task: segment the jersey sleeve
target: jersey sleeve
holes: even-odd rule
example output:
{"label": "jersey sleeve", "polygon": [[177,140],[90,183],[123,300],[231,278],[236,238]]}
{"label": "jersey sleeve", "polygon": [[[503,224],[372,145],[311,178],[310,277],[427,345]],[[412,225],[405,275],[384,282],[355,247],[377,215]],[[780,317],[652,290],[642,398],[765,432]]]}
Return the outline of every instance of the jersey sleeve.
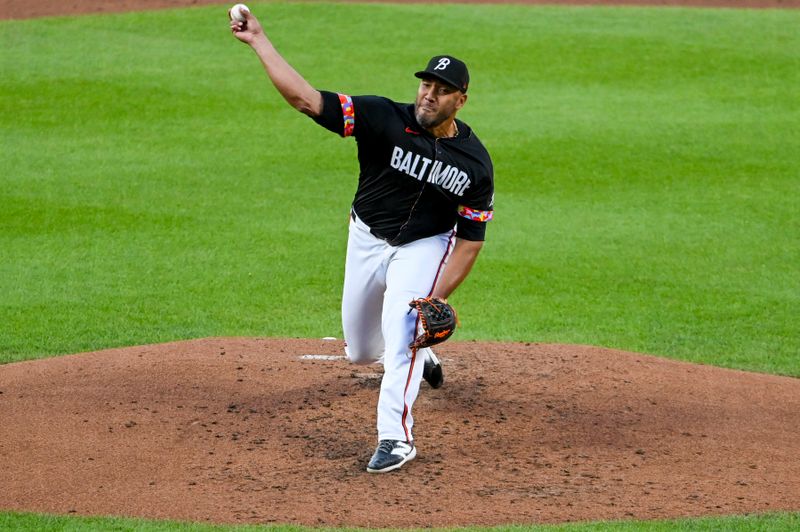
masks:
{"label": "jersey sleeve", "polygon": [[336,133],[343,137],[352,136],[355,123],[355,117],[352,97],[327,91],[320,91],[323,99],[323,108],[321,114],[312,118],[315,122],[334,133]]}
{"label": "jersey sleeve", "polygon": [[320,91],[323,98],[323,109],[320,115],[312,118],[315,122],[329,130],[343,137],[355,137],[371,135],[382,132],[386,117],[390,112],[390,102],[384,98],[373,96],[354,96],[326,91]]}
{"label": "jersey sleeve", "polygon": [[469,196],[464,198],[463,203],[458,206],[456,232],[458,238],[473,241],[481,241],[485,240],[486,229],[487,223],[493,219],[494,213],[494,199],[493,170],[489,166],[489,173],[481,180],[480,185]]}

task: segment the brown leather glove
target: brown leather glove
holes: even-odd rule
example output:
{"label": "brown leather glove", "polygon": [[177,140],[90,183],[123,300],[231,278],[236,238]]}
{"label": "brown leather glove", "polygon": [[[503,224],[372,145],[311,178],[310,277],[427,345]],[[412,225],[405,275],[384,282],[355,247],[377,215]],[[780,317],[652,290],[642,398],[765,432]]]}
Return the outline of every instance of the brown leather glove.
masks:
{"label": "brown leather glove", "polygon": [[417,310],[421,326],[422,332],[408,347],[412,349],[428,347],[445,341],[453,334],[458,323],[455,309],[442,299],[429,297],[414,300],[409,303],[410,308]]}

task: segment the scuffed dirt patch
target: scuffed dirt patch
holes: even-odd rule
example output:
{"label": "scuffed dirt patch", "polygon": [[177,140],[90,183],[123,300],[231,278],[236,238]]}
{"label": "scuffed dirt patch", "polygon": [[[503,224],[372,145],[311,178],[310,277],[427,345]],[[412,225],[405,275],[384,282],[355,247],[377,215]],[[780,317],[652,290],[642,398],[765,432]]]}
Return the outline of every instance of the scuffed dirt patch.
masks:
{"label": "scuffed dirt patch", "polygon": [[438,391],[423,385],[415,410],[418,457],[399,472],[371,476],[363,470],[375,444],[375,412],[381,367],[355,366],[343,359],[341,341],[214,338],[112,350],[0,366],[0,486],[0,508],[6,510],[143,517],[234,523],[293,523],[310,525],[390,527],[445,526],[714,515],[800,509],[800,380],[689,364],[635,354],[588,347],[535,344],[452,342],[437,350],[445,362],[446,384]]}
{"label": "scuffed dirt patch", "polygon": [[[216,0],[34,0],[0,0],[0,19],[23,19],[47,16],[94,14],[173,8],[181,8],[213,4],[220,4],[223,15],[229,6]],[[232,1],[230,5],[238,2]]]}

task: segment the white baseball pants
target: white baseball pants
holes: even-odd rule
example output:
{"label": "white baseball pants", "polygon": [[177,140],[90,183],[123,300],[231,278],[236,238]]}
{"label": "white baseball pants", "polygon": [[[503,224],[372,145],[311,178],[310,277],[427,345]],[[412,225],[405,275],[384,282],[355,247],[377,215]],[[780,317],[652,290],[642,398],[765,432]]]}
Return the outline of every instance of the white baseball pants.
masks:
{"label": "white baseball pants", "polygon": [[414,355],[408,346],[418,333],[417,312],[409,307],[410,300],[430,295],[438,277],[443,270],[453,245],[455,235],[452,231],[399,246],[393,246],[371,234],[369,228],[356,217],[350,221],[342,305],[342,318],[346,353],[350,361],[360,365],[383,361],[384,370],[377,409],[378,438],[413,442],[412,429],[413,425],[412,406],[418,394],[427,350],[421,349]]}

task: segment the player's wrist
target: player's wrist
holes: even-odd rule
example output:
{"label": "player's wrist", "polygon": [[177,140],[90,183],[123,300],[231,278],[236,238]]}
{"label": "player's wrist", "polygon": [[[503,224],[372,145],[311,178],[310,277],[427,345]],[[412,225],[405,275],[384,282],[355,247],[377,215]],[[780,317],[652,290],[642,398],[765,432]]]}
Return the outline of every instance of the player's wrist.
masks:
{"label": "player's wrist", "polygon": [[249,43],[253,50],[260,56],[265,56],[270,50],[270,43],[265,34],[263,33],[260,33],[253,35]]}

